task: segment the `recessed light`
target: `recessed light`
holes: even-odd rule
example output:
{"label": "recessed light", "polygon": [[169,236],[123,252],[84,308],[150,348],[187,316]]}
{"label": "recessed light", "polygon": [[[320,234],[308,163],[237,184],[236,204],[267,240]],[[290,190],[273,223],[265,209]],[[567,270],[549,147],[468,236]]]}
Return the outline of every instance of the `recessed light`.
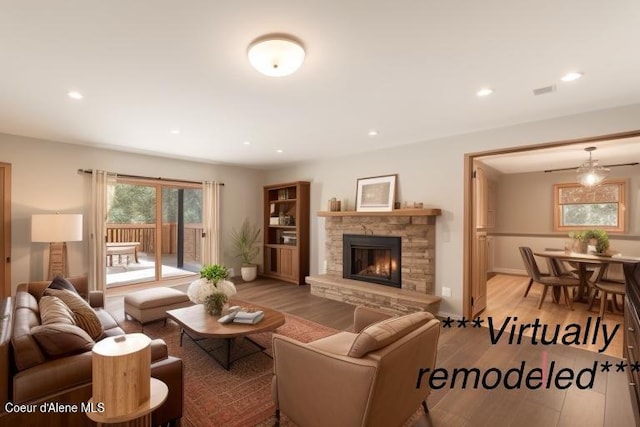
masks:
{"label": "recessed light", "polygon": [[180,130],[178,129],[173,129],[169,131],[171,132],[169,133],[176,135],[180,134]]}
{"label": "recessed light", "polygon": [[84,96],[79,92],[77,91],[69,91],[67,94],[68,97],[73,99],[75,100],[79,100],[83,99]]}
{"label": "recessed light", "polygon": [[560,79],[564,82],[569,82],[574,81],[580,79],[583,75],[583,73],[581,72],[571,72],[566,74]]}
{"label": "recessed light", "polygon": [[251,143],[250,141],[244,141],[243,144],[244,145],[248,146],[252,144]]}
{"label": "recessed light", "polygon": [[370,130],[368,133],[368,137],[369,136],[373,137],[378,135],[378,131],[374,130]]}
{"label": "recessed light", "polygon": [[277,151],[276,149],[276,153],[280,154],[284,152],[283,151],[282,149],[278,149]]}
{"label": "recessed light", "polygon": [[484,97],[489,95],[493,93],[493,90],[489,88],[485,88],[481,89],[475,94],[480,97]]}

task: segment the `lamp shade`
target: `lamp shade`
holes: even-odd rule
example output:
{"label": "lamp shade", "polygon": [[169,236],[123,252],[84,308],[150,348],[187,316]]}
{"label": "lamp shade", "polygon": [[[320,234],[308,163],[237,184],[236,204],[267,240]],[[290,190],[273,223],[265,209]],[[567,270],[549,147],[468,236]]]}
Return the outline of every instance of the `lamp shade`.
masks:
{"label": "lamp shade", "polygon": [[32,216],[32,224],[31,242],[58,242],[83,241],[83,218],[82,214],[37,214]]}
{"label": "lamp shade", "polygon": [[305,57],[305,51],[301,44],[296,40],[287,36],[281,35],[273,35],[263,37],[255,41],[250,45],[247,53],[249,61],[253,67],[261,73],[273,77],[280,77],[289,75],[298,70],[304,61]]}

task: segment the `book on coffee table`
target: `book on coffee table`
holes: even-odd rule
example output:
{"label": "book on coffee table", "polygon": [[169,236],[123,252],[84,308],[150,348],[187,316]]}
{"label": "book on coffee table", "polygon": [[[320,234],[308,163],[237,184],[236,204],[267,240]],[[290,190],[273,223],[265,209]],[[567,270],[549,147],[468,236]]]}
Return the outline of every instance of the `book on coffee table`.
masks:
{"label": "book on coffee table", "polygon": [[243,311],[238,311],[233,320],[234,323],[253,324],[257,323],[264,318],[264,312],[262,311],[247,312]]}

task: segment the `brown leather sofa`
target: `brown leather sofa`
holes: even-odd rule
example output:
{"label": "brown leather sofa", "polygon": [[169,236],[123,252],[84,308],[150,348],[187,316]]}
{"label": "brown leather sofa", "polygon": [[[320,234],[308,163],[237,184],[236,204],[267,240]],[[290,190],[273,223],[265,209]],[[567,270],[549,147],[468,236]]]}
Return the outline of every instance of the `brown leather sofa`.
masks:
{"label": "brown leather sofa", "polygon": [[[0,413],[0,425],[23,426],[45,425],[50,426],[95,426],[80,410],[76,413],[40,412],[38,407],[45,402],[79,405],[90,400],[92,393],[92,352],[88,351],[50,360],[39,348],[37,343],[30,334],[31,328],[40,324],[38,300],[50,282],[45,281],[19,284],[15,297],[8,298],[0,303]],[[168,355],[165,342],[156,338],[151,345],[151,375],[167,384],[170,391],[166,400],[152,415],[152,425],[179,425],[183,409],[183,369],[182,360]],[[88,290],[86,277],[69,278],[81,295],[87,299],[102,323],[106,337],[125,334],[115,320],[104,308],[104,297],[102,292]],[[35,412],[16,412],[16,405],[37,404]]]}
{"label": "brown leather sofa", "polygon": [[397,317],[359,306],[354,313],[354,332],[343,332],[305,344],[281,335],[273,334],[274,365],[275,373],[272,390],[278,419],[281,411],[297,425],[308,427],[337,426],[402,426],[422,406],[427,410],[426,400],[430,391],[427,380],[417,389],[416,384],[421,369],[434,369],[441,323],[429,312],[419,312]]}

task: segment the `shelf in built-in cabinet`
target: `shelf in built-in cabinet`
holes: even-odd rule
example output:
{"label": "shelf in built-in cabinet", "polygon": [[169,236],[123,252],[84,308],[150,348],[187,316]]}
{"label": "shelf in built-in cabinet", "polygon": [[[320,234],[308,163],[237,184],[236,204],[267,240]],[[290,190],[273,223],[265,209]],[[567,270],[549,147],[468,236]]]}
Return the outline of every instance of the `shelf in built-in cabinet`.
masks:
{"label": "shelf in built-in cabinet", "polygon": [[296,199],[278,199],[276,200],[271,200],[270,203],[280,203],[295,202],[298,200]]}

